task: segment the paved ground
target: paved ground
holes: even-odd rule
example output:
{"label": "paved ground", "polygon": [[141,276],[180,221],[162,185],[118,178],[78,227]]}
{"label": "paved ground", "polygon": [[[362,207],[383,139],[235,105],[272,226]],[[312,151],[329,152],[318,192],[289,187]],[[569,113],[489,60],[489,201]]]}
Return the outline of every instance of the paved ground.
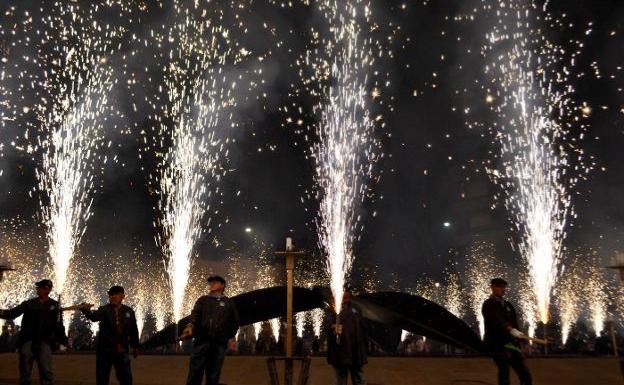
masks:
{"label": "paved ground", "polygon": [[[496,375],[493,363],[486,358],[372,358],[364,370],[370,385],[460,385],[495,384]],[[617,360],[608,358],[535,358],[528,361],[535,379],[534,385],[624,385]],[[133,362],[135,385],[184,385],[188,361],[188,356],[142,356]],[[266,357],[227,357],[223,371],[222,382],[229,385],[267,385],[269,381],[266,366]],[[56,376],[55,385],[94,385],[95,359],[94,355],[55,355],[54,360]],[[13,354],[0,354],[0,384],[17,384],[17,357]],[[328,385],[332,383],[330,369],[323,358],[313,358],[309,385]]]}

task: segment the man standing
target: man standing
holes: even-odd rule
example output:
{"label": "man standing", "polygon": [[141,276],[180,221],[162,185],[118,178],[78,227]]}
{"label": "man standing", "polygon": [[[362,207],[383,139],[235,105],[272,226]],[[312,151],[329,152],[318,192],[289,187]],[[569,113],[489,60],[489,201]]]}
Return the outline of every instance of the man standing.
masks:
{"label": "man standing", "polygon": [[514,369],[520,381],[521,385],[532,385],[532,377],[525,363],[524,357],[518,345],[518,340],[527,338],[523,333],[518,330],[518,325],[517,316],[514,308],[509,302],[504,299],[508,284],[504,279],[498,278],[491,279],[491,287],[492,295],[484,303],[482,307],[482,314],[484,318],[485,332],[484,341],[493,357],[494,361],[498,368],[498,385],[506,385],[510,384],[510,367]]}
{"label": "man standing", "polygon": [[364,325],[360,310],[352,304],[352,293],[347,288],[343,296],[342,308],[338,318],[339,323],[336,323],[336,316],[333,311],[328,317],[330,328],[325,332],[328,337],[327,344],[328,352],[327,361],[334,368],[336,385],[346,385],[350,373],[353,385],[366,385],[362,367],[367,363],[367,340],[366,329]]}
{"label": "man standing", "polygon": [[99,322],[99,329],[96,342],[96,385],[108,385],[111,369],[114,365],[116,377],[121,385],[132,385],[132,377],[129,354],[131,350],[134,357],[138,356],[139,338],[135,314],[132,308],[122,304],[125,297],[124,289],[120,286],[113,286],[108,290],[109,304],[100,307],[95,311],[90,310],[91,304],[84,304],[81,309],[87,319],[94,322]]}
{"label": "man standing", "polygon": [[23,302],[15,308],[7,310],[0,310],[0,318],[11,319],[23,315],[18,341],[20,381],[20,385],[30,385],[33,364],[36,360],[39,371],[41,385],[49,385],[53,384],[52,359],[52,350],[56,349],[59,344],[66,345],[67,339],[61,319],[59,306],[58,302],[48,297],[52,289],[52,284],[50,280],[45,279],[35,283],[37,297]]}
{"label": "man standing", "polygon": [[206,385],[218,385],[222,365],[228,345],[234,351],[237,344],[234,338],[239,327],[239,316],[234,302],[230,299],[223,295],[227,282],[220,276],[213,276],[208,278],[209,288],[209,294],[201,297],[197,300],[191,313],[190,322],[185,328],[181,336],[182,340],[194,337],[193,346],[191,353],[187,385],[201,385],[204,373],[205,372],[207,378]]}

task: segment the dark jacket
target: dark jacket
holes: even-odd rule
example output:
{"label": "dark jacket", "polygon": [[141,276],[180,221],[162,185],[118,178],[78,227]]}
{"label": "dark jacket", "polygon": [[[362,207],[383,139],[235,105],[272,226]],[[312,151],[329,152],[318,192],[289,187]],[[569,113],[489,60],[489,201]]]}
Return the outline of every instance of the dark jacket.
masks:
{"label": "dark jacket", "polygon": [[204,342],[213,341],[226,345],[227,341],[235,336],[240,324],[238,312],[235,303],[230,299],[224,296],[218,297],[207,295],[201,297],[197,300],[191,313],[190,322],[193,326],[193,335],[196,341]]}
{"label": "dark jacket", "polygon": [[331,312],[325,317],[328,321],[325,326],[327,338],[328,338],[327,345],[328,351],[327,356],[327,360],[330,365],[337,366],[348,366],[359,367],[367,363],[367,334],[366,329],[360,309],[356,305],[349,303],[345,303],[340,313],[339,322],[342,326],[342,333],[340,336],[340,343],[337,343],[336,336],[331,326],[336,323],[336,317],[335,313]]}
{"label": "dark jacket", "polygon": [[30,341],[35,342],[44,342],[50,345],[54,350],[60,344],[67,345],[67,339],[60,315],[60,311],[58,302],[50,298],[41,304],[39,298],[33,298],[23,302],[15,308],[5,310],[0,314],[0,318],[9,319],[13,319],[23,314],[18,340],[18,344],[21,345]]}
{"label": "dark jacket", "polygon": [[511,303],[502,299],[498,299],[492,296],[484,302],[482,308],[482,313],[484,320],[485,331],[484,342],[491,352],[496,352],[502,350],[505,344],[511,343],[516,344],[516,339],[510,333],[508,328],[518,328],[518,324],[516,312]]}
{"label": "dark jacket", "polygon": [[114,307],[109,304],[99,307],[96,311],[86,310],[82,311],[86,318],[94,322],[99,322],[99,329],[96,341],[96,351],[110,353],[120,353],[119,348],[120,346],[124,352],[129,352],[129,346],[133,348],[139,348],[139,338],[136,318],[133,309],[125,305],[121,305],[117,314],[119,322],[118,331],[116,328],[116,316]]}

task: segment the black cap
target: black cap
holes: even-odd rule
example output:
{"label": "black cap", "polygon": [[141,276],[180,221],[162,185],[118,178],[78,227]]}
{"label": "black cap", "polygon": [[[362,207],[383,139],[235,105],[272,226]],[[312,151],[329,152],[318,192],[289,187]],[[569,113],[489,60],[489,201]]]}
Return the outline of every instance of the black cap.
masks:
{"label": "black cap", "polygon": [[124,288],[120,286],[116,285],[114,286],[112,286],[108,291],[108,295],[123,294],[124,294]]}
{"label": "black cap", "polygon": [[224,278],[220,276],[216,275],[212,276],[210,276],[207,280],[208,284],[209,283],[213,281],[216,281],[221,282],[225,287],[226,283],[226,282]]}
{"label": "black cap", "polygon": [[493,278],[491,281],[491,287],[499,287],[508,286],[508,282],[505,280],[501,278]]}
{"label": "black cap", "polygon": [[37,287],[47,287],[52,288],[53,286],[52,281],[48,279],[43,279],[43,280],[36,282],[35,285]]}

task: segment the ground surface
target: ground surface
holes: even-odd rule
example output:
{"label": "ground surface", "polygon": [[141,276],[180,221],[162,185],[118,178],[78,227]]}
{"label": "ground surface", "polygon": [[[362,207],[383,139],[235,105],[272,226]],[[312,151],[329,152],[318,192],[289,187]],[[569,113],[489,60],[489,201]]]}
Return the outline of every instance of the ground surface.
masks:
{"label": "ground surface", "polygon": [[[483,358],[370,358],[369,363],[364,370],[370,385],[458,385],[495,384],[496,374],[494,365],[490,360]],[[608,358],[537,358],[527,360],[533,373],[536,385],[624,385],[617,360]],[[184,385],[188,362],[188,356],[141,356],[133,362],[134,385]],[[226,357],[221,383],[232,385],[269,385],[269,380],[266,367],[266,357]],[[56,385],[95,385],[95,355],[54,355]],[[17,384],[17,356],[13,354],[0,354],[0,384]],[[313,358],[309,385],[332,385],[330,369],[323,358]],[[118,384],[113,380],[110,384]]]}

